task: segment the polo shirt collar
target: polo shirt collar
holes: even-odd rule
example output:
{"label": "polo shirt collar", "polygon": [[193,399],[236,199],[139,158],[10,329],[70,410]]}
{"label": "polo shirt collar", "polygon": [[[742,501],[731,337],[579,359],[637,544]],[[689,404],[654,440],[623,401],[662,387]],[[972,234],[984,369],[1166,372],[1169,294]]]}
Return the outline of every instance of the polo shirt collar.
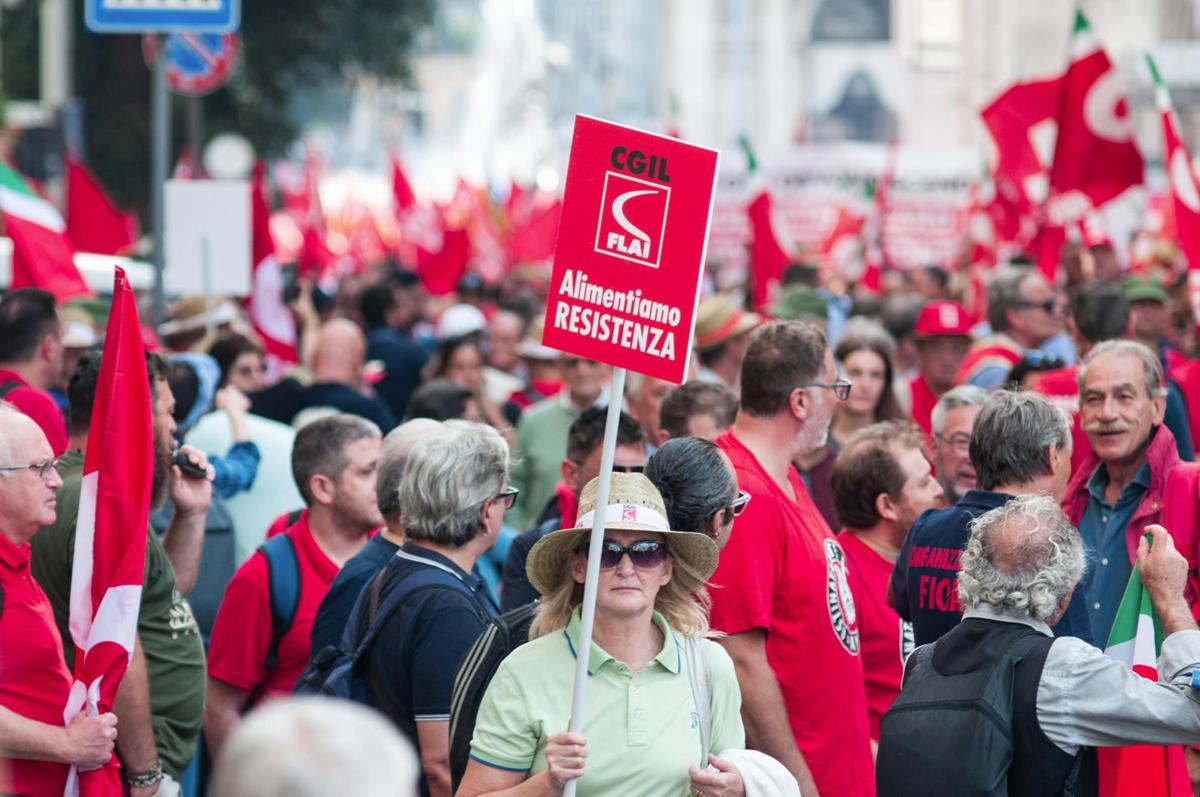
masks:
{"label": "polo shirt collar", "polygon": [[[651,660],[651,664],[656,663],[669,673],[678,674],[682,672],[682,649],[677,636],[661,613],[654,611],[651,619],[663,633],[664,643],[658,654]],[[577,653],[581,622],[580,608],[577,607],[573,612],[566,628],[562,631],[573,658],[577,658]],[[605,651],[592,640],[588,664],[588,676],[594,675],[605,663],[618,661]]]}
{"label": "polo shirt collar", "polygon": [[1053,632],[1048,624],[1043,621],[1028,616],[1018,617],[1003,613],[996,612],[984,605],[980,605],[973,608],[965,610],[963,614],[963,619],[975,618],[996,621],[1020,624],[1025,625],[1047,636],[1053,636]]}
{"label": "polo shirt collar", "polygon": [[965,508],[978,508],[989,510],[1003,506],[1015,497],[1011,494],[979,489],[971,489],[965,493],[959,501],[958,506]]}
{"label": "polo shirt collar", "polygon": [[[1106,468],[1103,463],[1099,463],[1087,481],[1086,486],[1089,494],[1103,504],[1107,504],[1104,493],[1110,479]],[[1141,486],[1144,490],[1150,488],[1151,474],[1149,462],[1147,460],[1137,472],[1130,483],[1123,489],[1128,490],[1133,485]],[[1124,490],[1122,496],[1118,498],[1118,503],[1124,495]]]}
{"label": "polo shirt collar", "polygon": [[15,571],[28,568],[30,560],[30,548],[28,544],[17,546],[6,537],[0,534],[0,560],[9,569]]}
{"label": "polo shirt collar", "polygon": [[303,514],[289,531],[298,551],[307,559],[321,579],[326,582],[332,582],[339,572],[339,568],[320,547],[312,534],[307,522],[308,518],[307,514]]}
{"label": "polo shirt collar", "polygon": [[416,559],[422,560],[426,563],[447,571],[456,577],[474,591],[479,591],[483,583],[481,578],[474,573],[465,571],[449,558],[433,550],[419,545],[409,539],[398,550],[397,555],[409,560]]}

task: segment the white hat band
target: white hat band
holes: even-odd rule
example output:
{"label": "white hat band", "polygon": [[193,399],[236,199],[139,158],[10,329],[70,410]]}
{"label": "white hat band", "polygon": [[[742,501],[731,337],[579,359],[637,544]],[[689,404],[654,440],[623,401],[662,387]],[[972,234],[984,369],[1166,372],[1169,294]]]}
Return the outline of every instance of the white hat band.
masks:
{"label": "white hat band", "polygon": [[[610,504],[606,507],[605,524],[614,523],[635,523],[648,526],[666,532],[671,531],[670,524],[665,516],[653,509],[639,504]],[[595,512],[591,511],[578,518],[575,527],[580,528],[592,528],[594,521]]]}

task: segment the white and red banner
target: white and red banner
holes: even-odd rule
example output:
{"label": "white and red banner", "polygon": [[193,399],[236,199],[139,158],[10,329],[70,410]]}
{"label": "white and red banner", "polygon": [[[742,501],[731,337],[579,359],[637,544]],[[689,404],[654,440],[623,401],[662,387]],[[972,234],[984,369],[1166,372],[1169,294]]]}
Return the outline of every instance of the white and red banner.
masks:
{"label": "white and red banner", "polygon": [[686,381],[695,311],[703,269],[718,166],[718,152],[671,138],[579,115],[575,123],[542,341],[553,348],[676,383]]}
{"label": "white and red banner", "polygon": [[[63,717],[68,724],[81,710],[91,717],[110,711],[133,651],[142,592],[153,467],[153,416],[135,295],[122,269],[116,267],[113,292],[84,465],[75,542],[70,601],[70,630],[75,649],[75,680]],[[97,797],[122,794],[115,755],[105,767],[87,772],[71,771],[66,793]]]}
{"label": "white and red banner", "polygon": [[297,362],[295,319],[284,301],[284,277],[281,265],[275,254],[270,227],[270,215],[267,203],[264,170],[261,162],[255,165],[251,189],[252,231],[252,291],[248,301],[248,309],[252,325],[264,344],[269,376],[278,377],[286,365]]}

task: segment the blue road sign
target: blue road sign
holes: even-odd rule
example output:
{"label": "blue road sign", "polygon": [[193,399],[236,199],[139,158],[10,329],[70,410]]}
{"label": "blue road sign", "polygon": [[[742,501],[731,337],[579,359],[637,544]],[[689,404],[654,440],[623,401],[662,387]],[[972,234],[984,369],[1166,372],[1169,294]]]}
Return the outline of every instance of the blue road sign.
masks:
{"label": "blue road sign", "polygon": [[96,33],[147,33],[200,32],[231,33],[237,31],[240,23],[240,0],[85,0],[85,24],[89,31]]}

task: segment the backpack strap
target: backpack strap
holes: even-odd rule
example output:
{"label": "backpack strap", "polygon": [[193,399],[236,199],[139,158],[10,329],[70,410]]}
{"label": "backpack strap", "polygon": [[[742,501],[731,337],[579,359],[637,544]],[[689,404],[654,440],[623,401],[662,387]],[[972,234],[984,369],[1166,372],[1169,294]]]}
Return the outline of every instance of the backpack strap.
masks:
{"label": "backpack strap", "polygon": [[272,637],[266,659],[266,666],[269,671],[277,667],[280,643],[293,623],[298,609],[300,594],[299,562],[293,540],[285,533],[276,536],[267,541],[257,549],[265,556],[268,569],[268,588],[272,626]]}
{"label": "backpack strap", "polygon": [[16,389],[22,387],[22,383],[16,380],[8,380],[0,384],[0,399],[4,399],[7,395]]}
{"label": "backpack strap", "polygon": [[710,652],[703,638],[688,636],[685,641],[685,651],[695,706],[698,714],[701,743],[701,770],[708,765],[708,756],[711,751],[711,681]]}

